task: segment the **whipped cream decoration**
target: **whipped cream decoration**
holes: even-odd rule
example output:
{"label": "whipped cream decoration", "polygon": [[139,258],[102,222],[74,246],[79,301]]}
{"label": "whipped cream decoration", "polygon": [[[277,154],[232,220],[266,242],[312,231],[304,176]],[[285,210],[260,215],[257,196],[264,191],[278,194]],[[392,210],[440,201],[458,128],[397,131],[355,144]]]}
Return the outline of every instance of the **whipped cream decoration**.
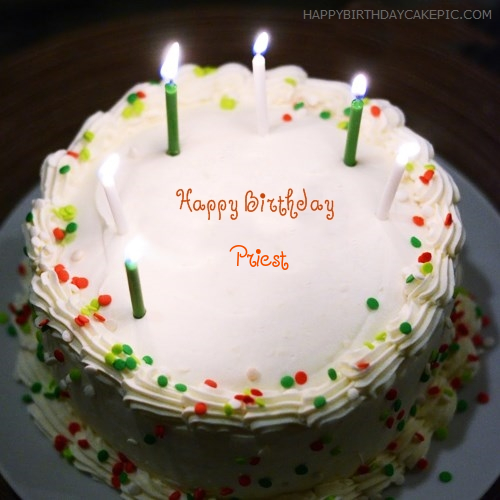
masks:
{"label": "whipped cream decoration", "polygon": [[[49,317],[50,335],[43,337],[44,352],[62,351],[75,369],[84,370],[86,385],[69,384],[73,402],[82,419],[122,450],[150,463],[154,474],[177,463],[173,456],[162,463],[160,447],[144,449],[141,433],[158,418],[169,429],[172,442],[187,452],[198,449],[197,438],[183,434],[183,428],[199,430],[215,446],[209,433],[223,430],[241,435],[241,447],[231,450],[235,457],[260,453],[271,465],[267,475],[278,477],[288,451],[274,447],[292,429],[300,429],[295,443],[306,448],[321,434],[333,434],[363,419],[370,410],[373,416],[359,431],[359,439],[342,445],[345,454],[321,470],[319,455],[306,466],[317,475],[298,468],[296,485],[287,487],[265,481],[236,495],[256,498],[314,487],[328,475],[350,475],[360,451],[373,455],[383,450],[389,437],[380,435],[381,394],[395,384],[409,409],[417,394],[416,383],[432,349],[439,344],[445,316],[449,309],[455,285],[455,259],[463,243],[464,234],[456,206],[459,196],[455,184],[432,156],[432,146],[406,127],[402,112],[384,100],[368,99],[360,129],[356,168],[346,168],[342,161],[351,95],[348,84],[308,78],[302,68],[287,66],[266,71],[269,132],[264,138],[254,133],[255,98],[251,71],[233,62],[214,70],[187,65],[180,68],[177,81],[182,154],[174,159],[164,154],[165,117],[163,86],[147,82],[135,86],[108,112],[90,116],[68,149],[49,156],[42,166],[42,199],[35,202],[25,229],[27,250],[34,271],[30,299],[38,314]],[[142,236],[149,246],[141,262],[141,282],[148,314],[138,321],[132,317],[122,257],[128,238],[116,232],[103,190],[98,187],[97,169],[112,152],[122,159],[114,180],[127,220],[128,234]],[[374,213],[401,143],[419,143],[419,152],[406,169],[387,221],[380,221]],[[203,482],[196,474],[207,466],[195,457],[187,468],[166,477],[191,489]],[[214,463],[210,483],[222,486],[229,475],[237,483],[238,467]],[[292,214],[290,192],[297,196],[295,210],[307,193],[309,206],[296,219],[272,209],[278,206]],[[110,421],[123,423],[115,427],[92,413],[103,396],[109,403]],[[253,211],[245,210],[245,194],[250,191],[263,204]],[[130,428],[130,412],[140,414],[136,430],[125,437],[120,429]],[[56,378],[67,379],[65,362],[54,363]],[[237,245],[248,250],[238,263],[230,249]],[[230,201],[239,200],[238,218],[230,217]],[[183,206],[180,200],[191,190],[194,200]],[[261,436],[276,436],[261,449]]]}

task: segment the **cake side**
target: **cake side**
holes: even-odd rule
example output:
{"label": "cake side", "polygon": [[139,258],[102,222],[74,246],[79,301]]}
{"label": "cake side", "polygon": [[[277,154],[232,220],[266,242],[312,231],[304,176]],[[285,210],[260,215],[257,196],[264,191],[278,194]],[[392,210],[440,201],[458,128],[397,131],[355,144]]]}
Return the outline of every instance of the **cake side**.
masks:
{"label": "cake side", "polygon": [[[299,67],[285,67],[267,72],[271,133],[261,138],[255,132],[251,73],[241,65],[230,64],[210,73],[188,65],[180,71],[179,88],[182,154],[175,158],[165,155],[164,92],[162,86],[144,83],[132,88],[110,112],[93,115],[68,149],[49,156],[42,168],[43,199],[35,201],[26,226],[28,254],[34,271],[30,299],[37,314],[37,324],[44,329],[38,353],[70,396],[79,416],[118,449],[185,490],[200,487],[212,493],[226,487],[242,497],[257,498],[314,488],[334,478],[350,477],[365,458],[371,462],[403,428],[420,389],[418,382],[434,349],[443,344],[442,333],[455,285],[455,261],[464,239],[456,204],[459,197],[453,181],[434,160],[431,145],[404,126],[402,113],[385,101],[373,99],[367,102],[361,129],[357,167],[349,168],[341,162],[351,92],[345,84],[309,79]],[[132,318],[121,255],[128,240],[140,232],[149,245],[141,270],[148,312],[142,320]],[[419,143],[419,154],[408,164],[388,221],[378,221],[374,212],[400,146],[409,141]],[[116,182],[129,227],[127,235],[118,235],[98,179],[99,168],[110,152],[118,152],[121,160]],[[263,463],[263,477],[250,485],[239,482],[253,456]],[[277,258],[274,268],[252,266],[243,254],[259,250]],[[401,422],[387,417],[387,394],[399,394]],[[328,465],[320,453],[310,454],[324,440],[336,443]],[[170,439],[157,439],[156,429],[164,429]],[[360,429],[355,439],[349,433],[354,426]]]}

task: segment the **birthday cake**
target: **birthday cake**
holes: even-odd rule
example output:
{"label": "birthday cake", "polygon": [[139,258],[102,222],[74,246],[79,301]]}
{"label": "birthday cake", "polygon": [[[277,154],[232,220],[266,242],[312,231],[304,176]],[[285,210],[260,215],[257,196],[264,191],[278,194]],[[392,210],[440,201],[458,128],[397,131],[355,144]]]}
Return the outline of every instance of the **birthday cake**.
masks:
{"label": "birthday cake", "polygon": [[[345,166],[343,159],[352,95],[348,84],[309,78],[300,67],[286,66],[267,71],[268,133],[257,134],[252,73],[237,63],[215,69],[184,65],[177,80],[180,154],[168,155],[164,86],[156,83],[137,84],[108,112],[91,115],[69,147],[48,156],[42,167],[42,198],[35,200],[24,225],[29,277],[27,290],[35,324],[29,327],[30,308],[18,303],[15,309],[22,330],[17,375],[31,390],[29,410],[57,449],[71,463],[121,491],[127,498],[259,498],[318,499],[338,495],[344,499],[375,495],[392,483],[402,483],[405,468],[423,467],[433,432],[446,427],[456,408],[455,388],[477,368],[473,338],[481,323],[471,297],[455,293],[457,258],[465,237],[456,205],[460,197],[454,182],[433,157],[431,145],[405,126],[402,112],[383,99],[365,99],[355,166]],[[401,145],[416,144],[385,218],[376,214]],[[125,256],[130,242],[140,245],[141,258]],[[114,170],[105,181],[102,169],[111,156]]]}

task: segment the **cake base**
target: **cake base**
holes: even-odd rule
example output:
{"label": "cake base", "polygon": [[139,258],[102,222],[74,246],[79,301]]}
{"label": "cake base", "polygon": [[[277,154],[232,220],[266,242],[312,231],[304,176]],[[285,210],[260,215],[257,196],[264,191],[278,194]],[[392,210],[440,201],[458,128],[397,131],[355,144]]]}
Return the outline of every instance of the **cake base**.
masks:
{"label": "cake base", "polygon": [[[280,496],[279,500],[308,500],[340,497],[345,500],[365,497],[372,498],[392,484],[402,484],[406,469],[425,469],[427,465],[426,455],[433,437],[441,438],[446,435],[446,429],[455,412],[461,408],[457,404],[457,390],[477,372],[479,359],[476,347],[480,342],[479,332],[481,320],[476,304],[468,294],[460,290],[456,298],[447,334],[450,338],[443,340],[439,349],[432,354],[430,362],[430,371],[424,375],[422,390],[410,417],[406,418],[404,428],[382,453],[373,460],[362,464],[353,476],[328,482],[327,477],[313,490]],[[206,499],[210,497],[200,488],[194,491],[184,492],[136,466],[128,457],[105,442],[74,413],[64,386],[54,380],[47,366],[37,358],[37,329],[29,322],[28,307],[24,304],[16,304],[13,308],[16,312],[21,348],[17,359],[16,376],[31,390],[25,397],[30,413],[41,430],[53,443],[54,448],[72,465],[118,490],[124,498],[193,499]],[[386,416],[391,425],[398,425],[398,408],[394,407],[394,415]],[[232,491],[221,492],[220,498],[231,498]]]}

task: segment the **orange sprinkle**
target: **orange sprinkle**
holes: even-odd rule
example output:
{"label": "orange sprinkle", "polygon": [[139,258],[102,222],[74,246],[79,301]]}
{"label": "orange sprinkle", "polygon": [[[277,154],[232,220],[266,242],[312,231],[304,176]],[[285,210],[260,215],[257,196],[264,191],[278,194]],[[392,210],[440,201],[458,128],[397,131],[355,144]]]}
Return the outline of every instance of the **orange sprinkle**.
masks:
{"label": "orange sprinkle", "polygon": [[102,315],[96,312],[96,313],[93,314],[93,316],[97,321],[101,322],[105,322],[106,320],[106,318]]}
{"label": "orange sprinkle", "polygon": [[419,216],[413,216],[413,218],[412,219],[414,224],[418,226],[423,226],[425,222],[423,217]]}
{"label": "orange sprinkle", "polygon": [[59,241],[63,240],[65,236],[65,232],[61,228],[57,227],[53,230],[54,237],[55,237],[57,241]]}
{"label": "orange sprinkle", "polygon": [[140,98],[144,98],[146,97],[146,93],[143,91],[139,91],[135,94]]}
{"label": "orange sprinkle", "polygon": [[285,113],[282,117],[283,121],[288,122],[292,120],[292,116],[288,113]]}
{"label": "orange sprinkle", "polygon": [[67,153],[68,155],[74,157],[72,158],[78,159],[79,155],[80,154],[74,151],[67,151]]}

